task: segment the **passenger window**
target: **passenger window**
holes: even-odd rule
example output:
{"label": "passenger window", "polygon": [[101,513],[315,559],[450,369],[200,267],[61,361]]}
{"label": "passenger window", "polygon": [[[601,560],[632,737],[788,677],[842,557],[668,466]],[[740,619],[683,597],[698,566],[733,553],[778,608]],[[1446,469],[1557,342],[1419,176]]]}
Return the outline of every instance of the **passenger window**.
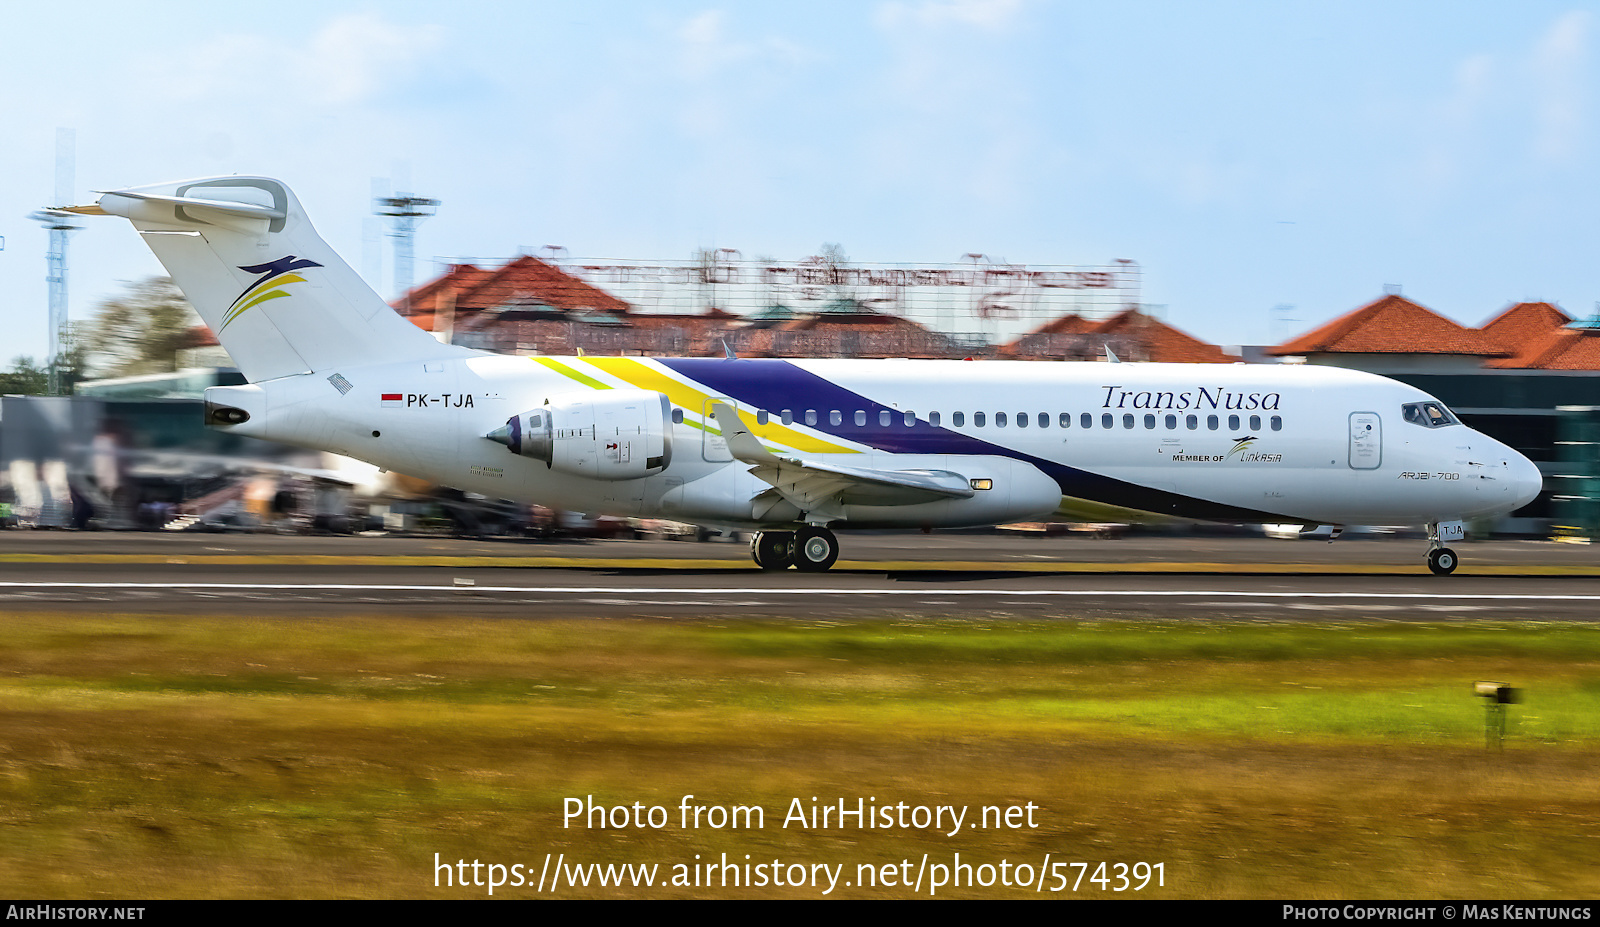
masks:
{"label": "passenger window", "polygon": [[889,427],[892,422],[892,416],[890,411],[886,410],[880,410],[879,417],[879,421],[880,427]]}
{"label": "passenger window", "polygon": [[856,410],[853,417],[854,423],[856,427],[865,427],[867,420],[866,412],[862,410]]}
{"label": "passenger window", "polygon": [[838,410],[831,410],[829,414],[829,420],[831,425],[837,426],[841,425],[843,420],[842,413]]}
{"label": "passenger window", "polygon": [[1259,415],[1250,415],[1250,430],[1255,431],[1260,430],[1261,424],[1261,420]]}
{"label": "passenger window", "polygon": [[911,411],[906,411],[903,416],[903,423],[905,427],[914,427],[917,421],[915,413]]}
{"label": "passenger window", "polygon": [[675,424],[681,424],[683,421],[683,410],[680,408],[674,407],[672,411],[672,422]]}
{"label": "passenger window", "polygon": [[780,418],[781,424],[786,426],[794,424],[794,417],[792,411],[793,410],[785,409],[781,412]]}
{"label": "passenger window", "polygon": [[805,424],[809,426],[815,426],[818,421],[816,410],[811,410],[809,409],[805,411],[804,416]]}
{"label": "passenger window", "polygon": [[1105,429],[1110,429],[1114,427],[1114,416],[1110,413],[1103,413],[1101,417],[1101,426]]}
{"label": "passenger window", "polygon": [[1024,428],[1028,427],[1029,421],[1029,417],[1027,413],[1018,413],[1016,417],[1016,423],[1019,428]]}
{"label": "passenger window", "polygon": [[973,416],[973,425],[980,428],[985,426],[986,418],[986,414],[983,412],[975,412]]}
{"label": "passenger window", "polygon": [[1007,422],[1007,414],[1003,412],[998,412],[995,416],[995,426],[1002,428],[1006,426]]}
{"label": "passenger window", "polygon": [[769,416],[767,410],[758,410],[756,417],[758,426],[764,426],[768,424]]}
{"label": "passenger window", "polygon": [[1198,427],[1198,415],[1190,414],[1186,416],[1185,424],[1188,430],[1196,430]]}
{"label": "passenger window", "polygon": [[1167,430],[1174,430],[1177,426],[1177,419],[1175,415],[1171,414],[1166,414],[1164,423]]}
{"label": "passenger window", "polygon": [[1207,428],[1214,431],[1219,428],[1219,417],[1216,415],[1209,415],[1207,418]]}
{"label": "passenger window", "polygon": [[928,419],[929,424],[936,427],[940,425],[941,419],[941,413],[936,411],[929,413]]}
{"label": "passenger window", "polygon": [[1062,428],[1071,428],[1072,417],[1071,413],[1063,412],[1059,416],[1059,426]]}
{"label": "passenger window", "polygon": [[952,423],[954,427],[962,427],[964,424],[964,413],[958,411],[953,413],[952,414]]}
{"label": "passenger window", "polygon": [[1156,416],[1153,414],[1146,414],[1144,417],[1144,427],[1147,429],[1154,429],[1156,426]]}
{"label": "passenger window", "polygon": [[1041,412],[1037,414],[1037,424],[1039,428],[1045,428],[1049,427],[1050,418],[1048,413]]}
{"label": "passenger window", "polygon": [[1280,416],[1272,416],[1270,420],[1270,426],[1273,431],[1282,431],[1282,420]]}
{"label": "passenger window", "polygon": [[1123,417],[1123,427],[1126,429],[1132,429],[1135,425],[1135,416],[1130,413],[1125,413]]}
{"label": "passenger window", "polygon": [[1238,415],[1230,415],[1228,418],[1228,429],[1231,431],[1238,431],[1240,427],[1240,420]]}

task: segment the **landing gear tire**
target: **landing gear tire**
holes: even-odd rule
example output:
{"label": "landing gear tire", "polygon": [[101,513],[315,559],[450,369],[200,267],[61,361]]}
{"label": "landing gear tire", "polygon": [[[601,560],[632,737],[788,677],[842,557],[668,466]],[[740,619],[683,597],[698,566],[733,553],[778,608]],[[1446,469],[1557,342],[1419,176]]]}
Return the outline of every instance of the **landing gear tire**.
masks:
{"label": "landing gear tire", "polygon": [[787,569],[794,564],[792,551],[793,539],[793,532],[781,531],[763,531],[755,534],[751,542],[751,553],[754,561],[761,569],[775,571]]}
{"label": "landing gear tire", "polygon": [[808,526],[795,532],[793,548],[793,562],[798,570],[806,572],[822,572],[828,570],[837,560],[839,550],[837,540],[833,532],[823,527],[814,527]]}
{"label": "landing gear tire", "polygon": [[1436,548],[1428,552],[1428,567],[1434,575],[1448,575],[1454,572],[1458,564],[1458,558],[1454,551],[1448,548]]}

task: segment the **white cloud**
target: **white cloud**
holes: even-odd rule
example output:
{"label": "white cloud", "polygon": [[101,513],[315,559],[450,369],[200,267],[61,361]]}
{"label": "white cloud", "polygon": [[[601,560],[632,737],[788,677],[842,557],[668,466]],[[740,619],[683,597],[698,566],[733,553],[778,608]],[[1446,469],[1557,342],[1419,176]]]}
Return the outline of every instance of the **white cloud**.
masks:
{"label": "white cloud", "polygon": [[387,23],[372,14],[351,14],[335,19],[317,33],[304,57],[306,78],[313,87],[319,88],[324,103],[349,104],[363,102],[375,95],[387,84],[414,70],[417,61],[439,46],[441,29],[435,26],[404,27]]}
{"label": "white cloud", "polygon": [[1508,169],[1506,158],[1550,166],[1568,166],[1577,163],[1590,130],[1589,55],[1592,15],[1578,10],[1559,16],[1534,43],[1491,53],[1477,53],[1458,60],[1447,94],[1400,111],[1416,139],[1414,155],[1401,175],[1401,200],[1430,208],[1450,201],[1464,189],[1497,183]]}
{"label": "white cloud", "polygon": [[736,66],[763,66],[773,63],[792,65],[803,63],[813,56],[803,47],[780,37],[772,36],[750,39],[737,37],[729,30],[726,14],[719,10],[706,10],[694,15],[675,31],[677,67],[682,76],[695,81],[713,78]]}
{"label": "white cloud", "polygon": [[1584,131],[1587,99],[1587,60],[1591,15],[1586,11],[1572,11],[1560,17],[1538,44],[1534,52],[1532,66],[1537,98],[1536,115],[1538,131],[1535,143],[1535,155],[1548,162],[1567,162],[1573,159]]}
{"label": "white cloud", "polygon": [[911,3],[895,0],[881,6],[878,13],[878,23],[886,28],[918,27],[926,29],[964,28],[974,27],[991,32],[1008,31],[1017,21],[1023,4],[1022,0],[925,0],[919,3]]}
{"label": "white cloud", "polygon": [[390,24],[374,14],[361,13],[338,16],[303,41],[288,41],[262,35],[238,34],[196,38],[179,54],[163,57],[148,75],[160,97],[186,102],[234,100],[247,104],[261,100],[267,92],[297,103],[337,107],[364,104],[414,73],[420,60],[440,46],[441,30],[434,25],[411,27]]}

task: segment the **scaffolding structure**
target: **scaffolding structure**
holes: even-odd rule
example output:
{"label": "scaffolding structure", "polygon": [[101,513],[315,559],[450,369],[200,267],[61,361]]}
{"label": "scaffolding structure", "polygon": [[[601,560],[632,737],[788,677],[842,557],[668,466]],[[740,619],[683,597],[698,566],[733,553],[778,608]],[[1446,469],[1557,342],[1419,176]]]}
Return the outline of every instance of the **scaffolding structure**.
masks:
{"label": "scaffolding structure", "polygon": [[[1136,261],[1120,260],[1107,265],[1029,265],[995,262],[980,254],[968,255],[964,261],[938,264],[851,263],[829,253],[793,262],[747,259],[731,248],[703,251],[689,261],[654,261],[574,257],[552,254],[544,259],[561,271],[628,303],[632,314],[647,320],[651,315],[693,316],[715,311],[758,322],[804,317],[874,313],[912,321],[955,348],[981,350],[999,345],[1069,314],[1097,322],[1140,305],[1141,270]],[[440,258],[440,263],[485,265],[503,263],[506,259]]]}

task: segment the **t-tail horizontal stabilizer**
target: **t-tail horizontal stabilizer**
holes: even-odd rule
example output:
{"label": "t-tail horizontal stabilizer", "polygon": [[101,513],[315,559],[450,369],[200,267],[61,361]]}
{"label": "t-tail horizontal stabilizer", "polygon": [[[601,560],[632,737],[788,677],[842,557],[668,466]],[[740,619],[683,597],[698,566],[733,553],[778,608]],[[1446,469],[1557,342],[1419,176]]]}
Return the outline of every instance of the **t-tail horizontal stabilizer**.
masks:
{"label": "t-tail horizontal stabilizer", "polygon": [[129,219],[242,372],[252,382],[311,372],[335,372],[372,364],[468,357],[474,352],[441,343],[396,313],[319,237],[294,194],[281,182],[265,177],[228,176],[107,191],[94,206],[69,208],[77,214],[118,216]]}

